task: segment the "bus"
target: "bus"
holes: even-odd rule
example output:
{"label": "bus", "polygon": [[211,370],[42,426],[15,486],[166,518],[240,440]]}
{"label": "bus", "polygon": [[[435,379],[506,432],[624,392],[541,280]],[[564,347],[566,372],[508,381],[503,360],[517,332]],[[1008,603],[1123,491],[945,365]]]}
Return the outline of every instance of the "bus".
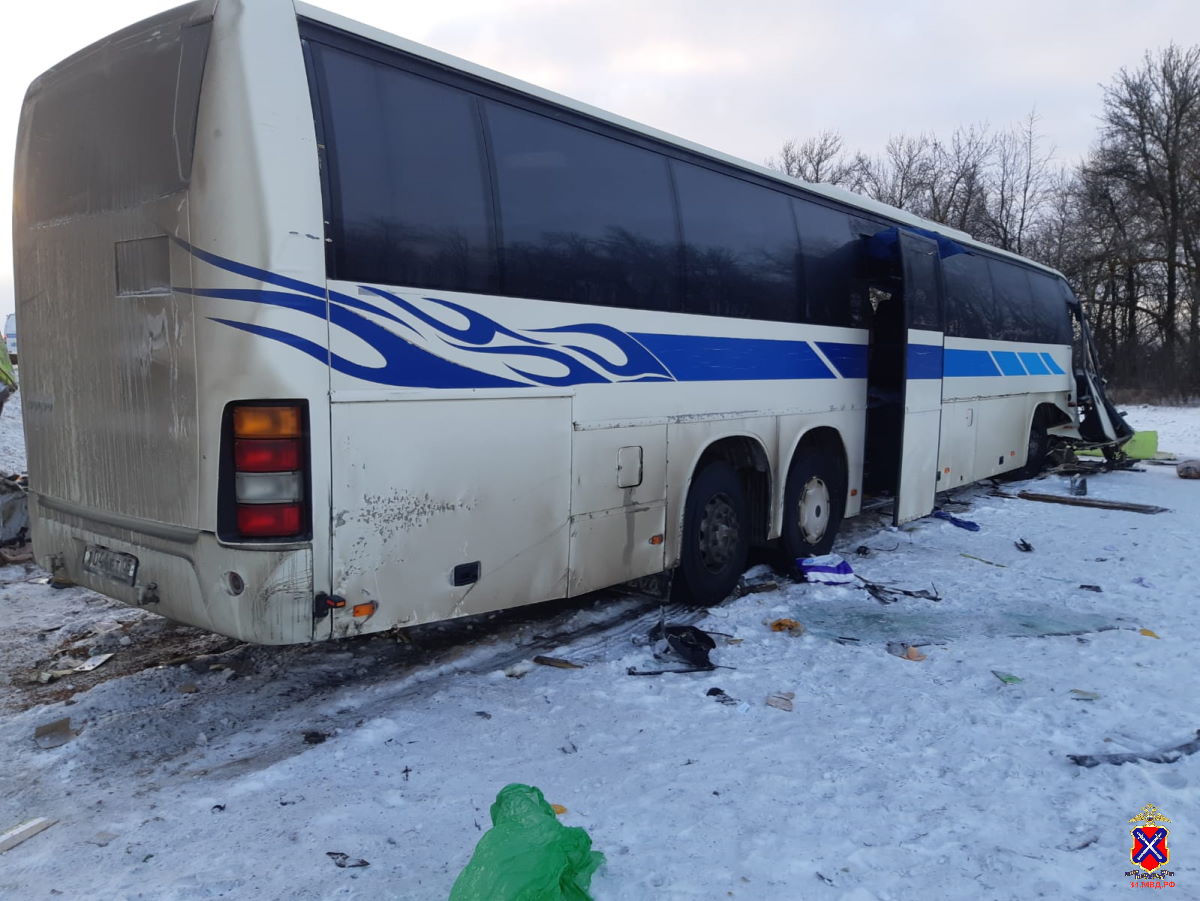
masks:
{"label": "bus", "polygon": [[[299,2],[195,0],[109,36],[50,69],[29,87],[21,114],[15,174],[14,245],[33,541],[38,560],[57,577],[185,623],[252,642],[281,644],[358,635],[586,593],[666,573],[675,596],[710,605],[730,594],[755,547],[789,560],[829,551],[842,520],[862,511],[865,496],[890,499],[897,524],[929,514],[938,492],[997,475],[1037,469],[1054,439],[1113,443],[1125,428],[1106,401],[1078,304],[1060,274],[935,223],[832,187],[803,183]],[[1085,352],[1073,350],[1073,317]]]}

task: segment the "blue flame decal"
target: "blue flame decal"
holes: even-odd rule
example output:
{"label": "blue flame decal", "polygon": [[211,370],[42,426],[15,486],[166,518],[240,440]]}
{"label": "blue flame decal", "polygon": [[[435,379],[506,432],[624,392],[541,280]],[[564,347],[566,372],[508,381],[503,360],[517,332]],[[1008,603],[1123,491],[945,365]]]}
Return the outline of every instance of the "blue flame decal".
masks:
{"label": "blue flame decal", "polygon": [[842,363],[857,360],[865,351],[861,344],[822,343],[833,369],[821,360],[807,341],[643,333],[631,334],[601,322],[522,330],[507,326],[475,310],[451,301],[428,296],[408,297],[364,284],[356,297],[227,259],[178,240],[188,252],[214,267],[271,287],[196,289],[194,295],[287,309],[322,321],[351,335],[375,352],[381,363],[372,364],[349,358],[331,350],[342,343],[313,341],[290,331],[230,318],[210,317],[212,321],[289,346],[345,375],[388,387],[477,388],[558,387],[599,383],[862,378],[861,366]]}

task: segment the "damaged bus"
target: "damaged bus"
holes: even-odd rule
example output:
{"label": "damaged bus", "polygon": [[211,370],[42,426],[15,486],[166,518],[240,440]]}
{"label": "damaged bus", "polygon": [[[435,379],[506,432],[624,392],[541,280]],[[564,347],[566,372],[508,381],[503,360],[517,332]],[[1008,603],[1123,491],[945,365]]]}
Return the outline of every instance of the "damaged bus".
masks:
{"label": "damaged bus", "polygon": [[891,499],[896,523],[929,514],[937,491],[1041,465],[1054,438],[1102,444],[1123,438],[1125,427],[1105,400],[1078,305],[1060,274],[939,225],[834,188],[803,183],[292,0],[196,0],[110,36],[63,61],[30,86],[22,112],[16,159],[14,242],[33,541],[39,561],[58,577],[183,622],[257,643],[287,643],[361,634],[574,595],[667,572],[679,597],[712,604],[732,590],[753,547],[774,547],[784,560],[829,550],[842,518],[861,512],[865,493]]}

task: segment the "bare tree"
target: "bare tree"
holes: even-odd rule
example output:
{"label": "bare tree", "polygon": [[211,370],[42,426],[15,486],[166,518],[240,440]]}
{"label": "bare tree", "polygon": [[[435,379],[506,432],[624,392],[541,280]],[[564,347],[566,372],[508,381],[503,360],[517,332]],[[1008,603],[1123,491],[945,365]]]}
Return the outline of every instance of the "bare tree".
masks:
{"label": "bare tree", "polygon": [[852,187],[856,182],[856,162],[843,152],[843,137],[836,132],[824,131],[820,135],[800,141],[791,138],[782,145],[779,158],[769,158],[765,164],[790,176],[812,183],[824,183]]}

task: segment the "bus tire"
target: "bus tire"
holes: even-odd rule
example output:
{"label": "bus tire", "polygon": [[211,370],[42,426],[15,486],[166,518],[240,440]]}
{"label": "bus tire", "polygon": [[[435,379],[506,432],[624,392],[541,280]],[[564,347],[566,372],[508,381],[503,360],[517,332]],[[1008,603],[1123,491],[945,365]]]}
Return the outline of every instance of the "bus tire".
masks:
{"label": "bus tire", "polygon": [[1030,479],[1039,475],[1045,467],[1050,448],[1050,440],[1043,411],[1040,409],[1035,412],[1031,425],[1028,439],[1027,458],[1025,465],[1013,473],[1015,479]]}
{"label": "bus tire", "polygon": [[689,489],[685,504],[680,559],[674,582],[675,595],[678,600],[705,606],[719,603],[733,591],[747,564],[750,532],[747,501],[743,484],[736,471],[728,462],[717,460],[704,465],[696,474]]}
{"label": "bus tire", "polygon": [[794,573],[797,568],[796,559],[830,553],[845,511],[846,493],[846,471],[839,454],[812,444],[797,449],[789,470],[785,490],[783,520],[780,540],[781,564],[783,571]]}

